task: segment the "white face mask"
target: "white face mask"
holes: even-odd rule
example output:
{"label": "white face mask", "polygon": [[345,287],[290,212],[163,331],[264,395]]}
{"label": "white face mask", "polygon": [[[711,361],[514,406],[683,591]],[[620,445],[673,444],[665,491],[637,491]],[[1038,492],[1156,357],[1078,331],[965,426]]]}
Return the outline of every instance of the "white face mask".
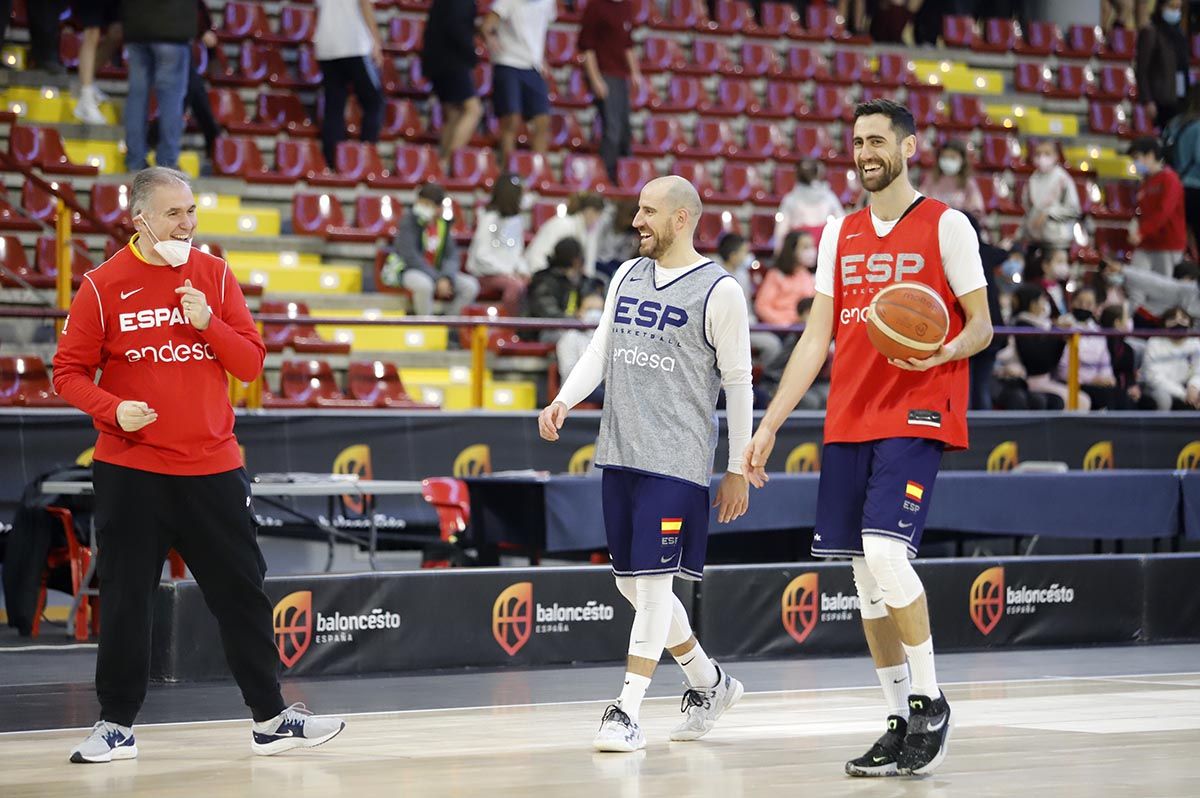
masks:
{"label": "white face mask", "polygon": [[590,324],[598,324],[603,316],[603,309],[593,308],[583,311],[581,317],[581,321]]}
{"label": "white face mask", "polygon": [[1051,271],[1053,278],[1058,281],[1063,281],[1068,279],[1070,275],[1070,267],[1069,263],[1060,261],[1052,264]]}
{"label": "white face mask", "polygon": [[1034,162],[1038,170],[1042,172],[1047,172],[1053,169],[1057,162],[1056,156],[1049,154],[1040,154],[1035,157]]}
{"label": "white face mask", "polygon": [[800,250],[797,257],[799,264],[807,268],[812,268],[816,265],[817,259],[817,249],[814,247],[807,247]]}
{"label": "white face mask", "polygon": [[172,238],[161,240],[155,235],[144,215],[139,216],[145,225],[147,233],[154,241],[153,245],[154,251],[172,267],[179,267],[186,263],[190,257],[191,239],[183,241]]}
{"label": "white face mask", "polygon": [[423,203],[416,203],[413,208],[414,216],[423,224],[427,224],[433,219],[436,214],[436,210]]}
{"label": "white face mask", "polygon": [[943,156],[938,161],[939,167],[942,173],[949,176],[953,176],[958,175],[962,167],[962,162],[959,158]]}

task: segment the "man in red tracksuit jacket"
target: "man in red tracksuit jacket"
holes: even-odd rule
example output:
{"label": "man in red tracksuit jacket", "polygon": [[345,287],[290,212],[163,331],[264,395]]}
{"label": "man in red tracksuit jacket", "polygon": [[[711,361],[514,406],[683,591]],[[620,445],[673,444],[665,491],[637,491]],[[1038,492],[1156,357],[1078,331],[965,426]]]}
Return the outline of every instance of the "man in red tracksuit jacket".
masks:
{"label": "man in red tracksuit jacket", "polygon": [[345,727],[341,719],[312,716],[301,704],[286,707],[281,696],[270,601],[262,588],[266,565],[257,543],[249,482],[233,431],[234,415],[228,397],[227,371],[245,382],[259,377],[266,350],[232,271],[225,262],[190,246],[196,227],[196,205],[186,176],[168,168],[149,168],[136,173],[129,193],[136,234],[126,247],[86,275],[70,309],[54,361],[54,386],[60,396],[91,416],[99,433],[93,463],[101,599],[101,627],[95,676],[101,718],[87,739],[71,751],[71,762],[105,762],[138,756],[131,727],[146,695],[149,666],[153,597],[167,552],[174,547],[187,563],[220,627],[226,658],[253,716],[252,749],[265,755],[326,742]]}
{"label": "man in red tracksuit jacket", "polygon": [[1172,277],[1175,265],[1183,259],[1187,245],[1187,231],[1183,185],[1177,173],[1165,164],[1163,146],[1156,137],[1140,137],[1130,145],[1129,154],[1134,160],[1134,167],[1143,180],[1137,194],[1137,215],[1129,237],[1130,242],[1136,249],[1130,262],[1130,266],[1148,269],[1167,277]]}

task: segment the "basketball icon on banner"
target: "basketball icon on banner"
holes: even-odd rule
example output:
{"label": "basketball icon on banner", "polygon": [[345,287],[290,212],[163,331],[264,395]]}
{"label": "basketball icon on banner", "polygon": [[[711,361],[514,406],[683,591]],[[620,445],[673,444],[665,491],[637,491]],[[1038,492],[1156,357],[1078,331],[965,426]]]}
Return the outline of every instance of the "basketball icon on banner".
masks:
{"label": "basketball icon on banner", "polygon": [[[346,475],[355,475],[361,479],[371,480],[373,476],[370,447],[365,444],[356,444],[345,448],[336,457],[331,470],[333,474]],[[357,495],[347,494],[340,498],[348,510],[356,514],[363,514],[365,507],[365,497]]]}
{"label": "basketball icon on banner", "polygon": [[308,649],[312,641],[313,614],[312,609],[312,595],[310,591],[297,591],[286,596],[276,604],[273,610],[273,621],[275,641],[281,662],[289,669],[295,665]]}
{"label": "basketball icon on banner", "polygon": [[981,633],[986,636],[992,632],[1004,614],[1005,602],[1004,567],[998,566],[983,571],[973,582],[970,593],[969,611],[972,622]]}
{"label": "basketball icon on banner", "polygon": [[509,656],[514,656],[528,641],[533,631],[533,591],[531,582],[520,582],[510,586],[500,593],[493,604],[492,630],[495,640]]}
{"label": "basketball icon on banner", "polygon": [[1015,441],[1006,441],[999,444],[992,450],[987,459],[986,468],[987,472],[999,472],[1010,471],[1019,463],[1018,446]]}
{"label": "basketball icon on banner", "polygon": [[452,468],[452,475],[457,478],[481,476],[492,473],[492,468],[489,445],[484,444],[476,444],[464,448],[455,459]]}
{"label": "basketball icon on banner", "polygon": [[568,466],[568,473],[574,475],[580,475],[585,474],[591,471],[595,455],[595,444],[589,444],[579,448],[571,457]]}
{"label": "basketball icon on banner", "polygon": [[1100,441],[1089,448],[1084,457],[1082,466],[1085,471],[1098,470],[1110,470],[1115,468],[1114,450],[1112,441]]}
{"label": "basketball icon on banner", "polygon": [[785,473],[811,473],[820,471],[820,450],[817,443],[807,442],[795,447],[789,454],[785,463]]}
{"label": "basketball icon on banner", "polygon": [[818,620],[819,600],[819,581],[817,572],[808,572],[798,576],[789,583],[782,594],[781,605],[781,620],[786,631],[798,643],[803,643],[815,627]]}
{"label": "basketball icon on banner", "polygon": [[1192,441],[1185,446],[1179,453],[1177,457],[1176,466],[1177,470],[1200,470],[1200,441]]}

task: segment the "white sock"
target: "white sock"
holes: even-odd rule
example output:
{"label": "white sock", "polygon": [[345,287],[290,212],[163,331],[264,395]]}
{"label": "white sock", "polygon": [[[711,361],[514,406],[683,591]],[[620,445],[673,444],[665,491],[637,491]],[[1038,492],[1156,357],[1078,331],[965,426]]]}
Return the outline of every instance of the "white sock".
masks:
{"label": "white sock", "polygon": [[903,645],[911,670],[912,690],[914,694],[923,695],[935,700],[940,694],[935,671],[932,636],[916,646]]}
{"label": "white sock", "polygon": [[909,715],[907,699],[910,692],[910,686],[909,669],[907,664],[903,663],[899,665],[875,669],[883,690],[889,710],[889,715],[896,715],[907,719]]}
{"label": "white sock", "polygon": [[683,671],[690,687],[697,689],[710,689],[716,686],[719,676],[716,666],[703,649],[701,645],[697,642],[694,647],[684,654],[673,657]]}
{"label": "white sock", "polygon": [[641,676],[626,671],[623,689],[617,702],[634,723],[638,723],[641,705],[651,681],[649,677]]}

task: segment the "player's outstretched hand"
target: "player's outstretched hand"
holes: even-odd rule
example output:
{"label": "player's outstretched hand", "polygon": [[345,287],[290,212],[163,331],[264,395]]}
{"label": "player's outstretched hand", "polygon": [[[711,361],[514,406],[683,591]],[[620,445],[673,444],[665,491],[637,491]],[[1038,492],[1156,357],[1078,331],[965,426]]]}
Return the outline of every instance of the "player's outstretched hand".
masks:
{"label": "player's outstretched hand", "polygon": [[131,432],[137,431],[157,420],[157,413],[144,402],[127,400],[119,403],[116,410],[116,419],[118,424],[124,431]]}
{"label": "player's outstretched hand", "polygon": [[712,506],[718,508],[718,522],[723,524],[728,523],[744,515],[748,509],[748,484],[744,475],[727,472],[724,476],[718,488],[716,499]]}
{"label": "player's outstretched hand", "polygon": [[769,476],[766,471],[766,465],[775,444],[775,434],[761,425],[744,452],[744,471],[748,482],[756,488],[762,488],[769,480]]}
{"label": "player's outstretched hand", "polygon": [[558,431],[563,426],[568,412],[567,407],[561,402],[555,401],[541,411],[538,418],[538,423],[540,436],[546,441],[557,441],[559,437]]}
{"label": "player's outstretched hand", "polygon": [[916,371],[926,371],[953,360],[956,353],[952,345],[943,345],[932,355],[925,359],[910,358],[906,360],[894,359],[889,359],[890,364],[903,370]]}

